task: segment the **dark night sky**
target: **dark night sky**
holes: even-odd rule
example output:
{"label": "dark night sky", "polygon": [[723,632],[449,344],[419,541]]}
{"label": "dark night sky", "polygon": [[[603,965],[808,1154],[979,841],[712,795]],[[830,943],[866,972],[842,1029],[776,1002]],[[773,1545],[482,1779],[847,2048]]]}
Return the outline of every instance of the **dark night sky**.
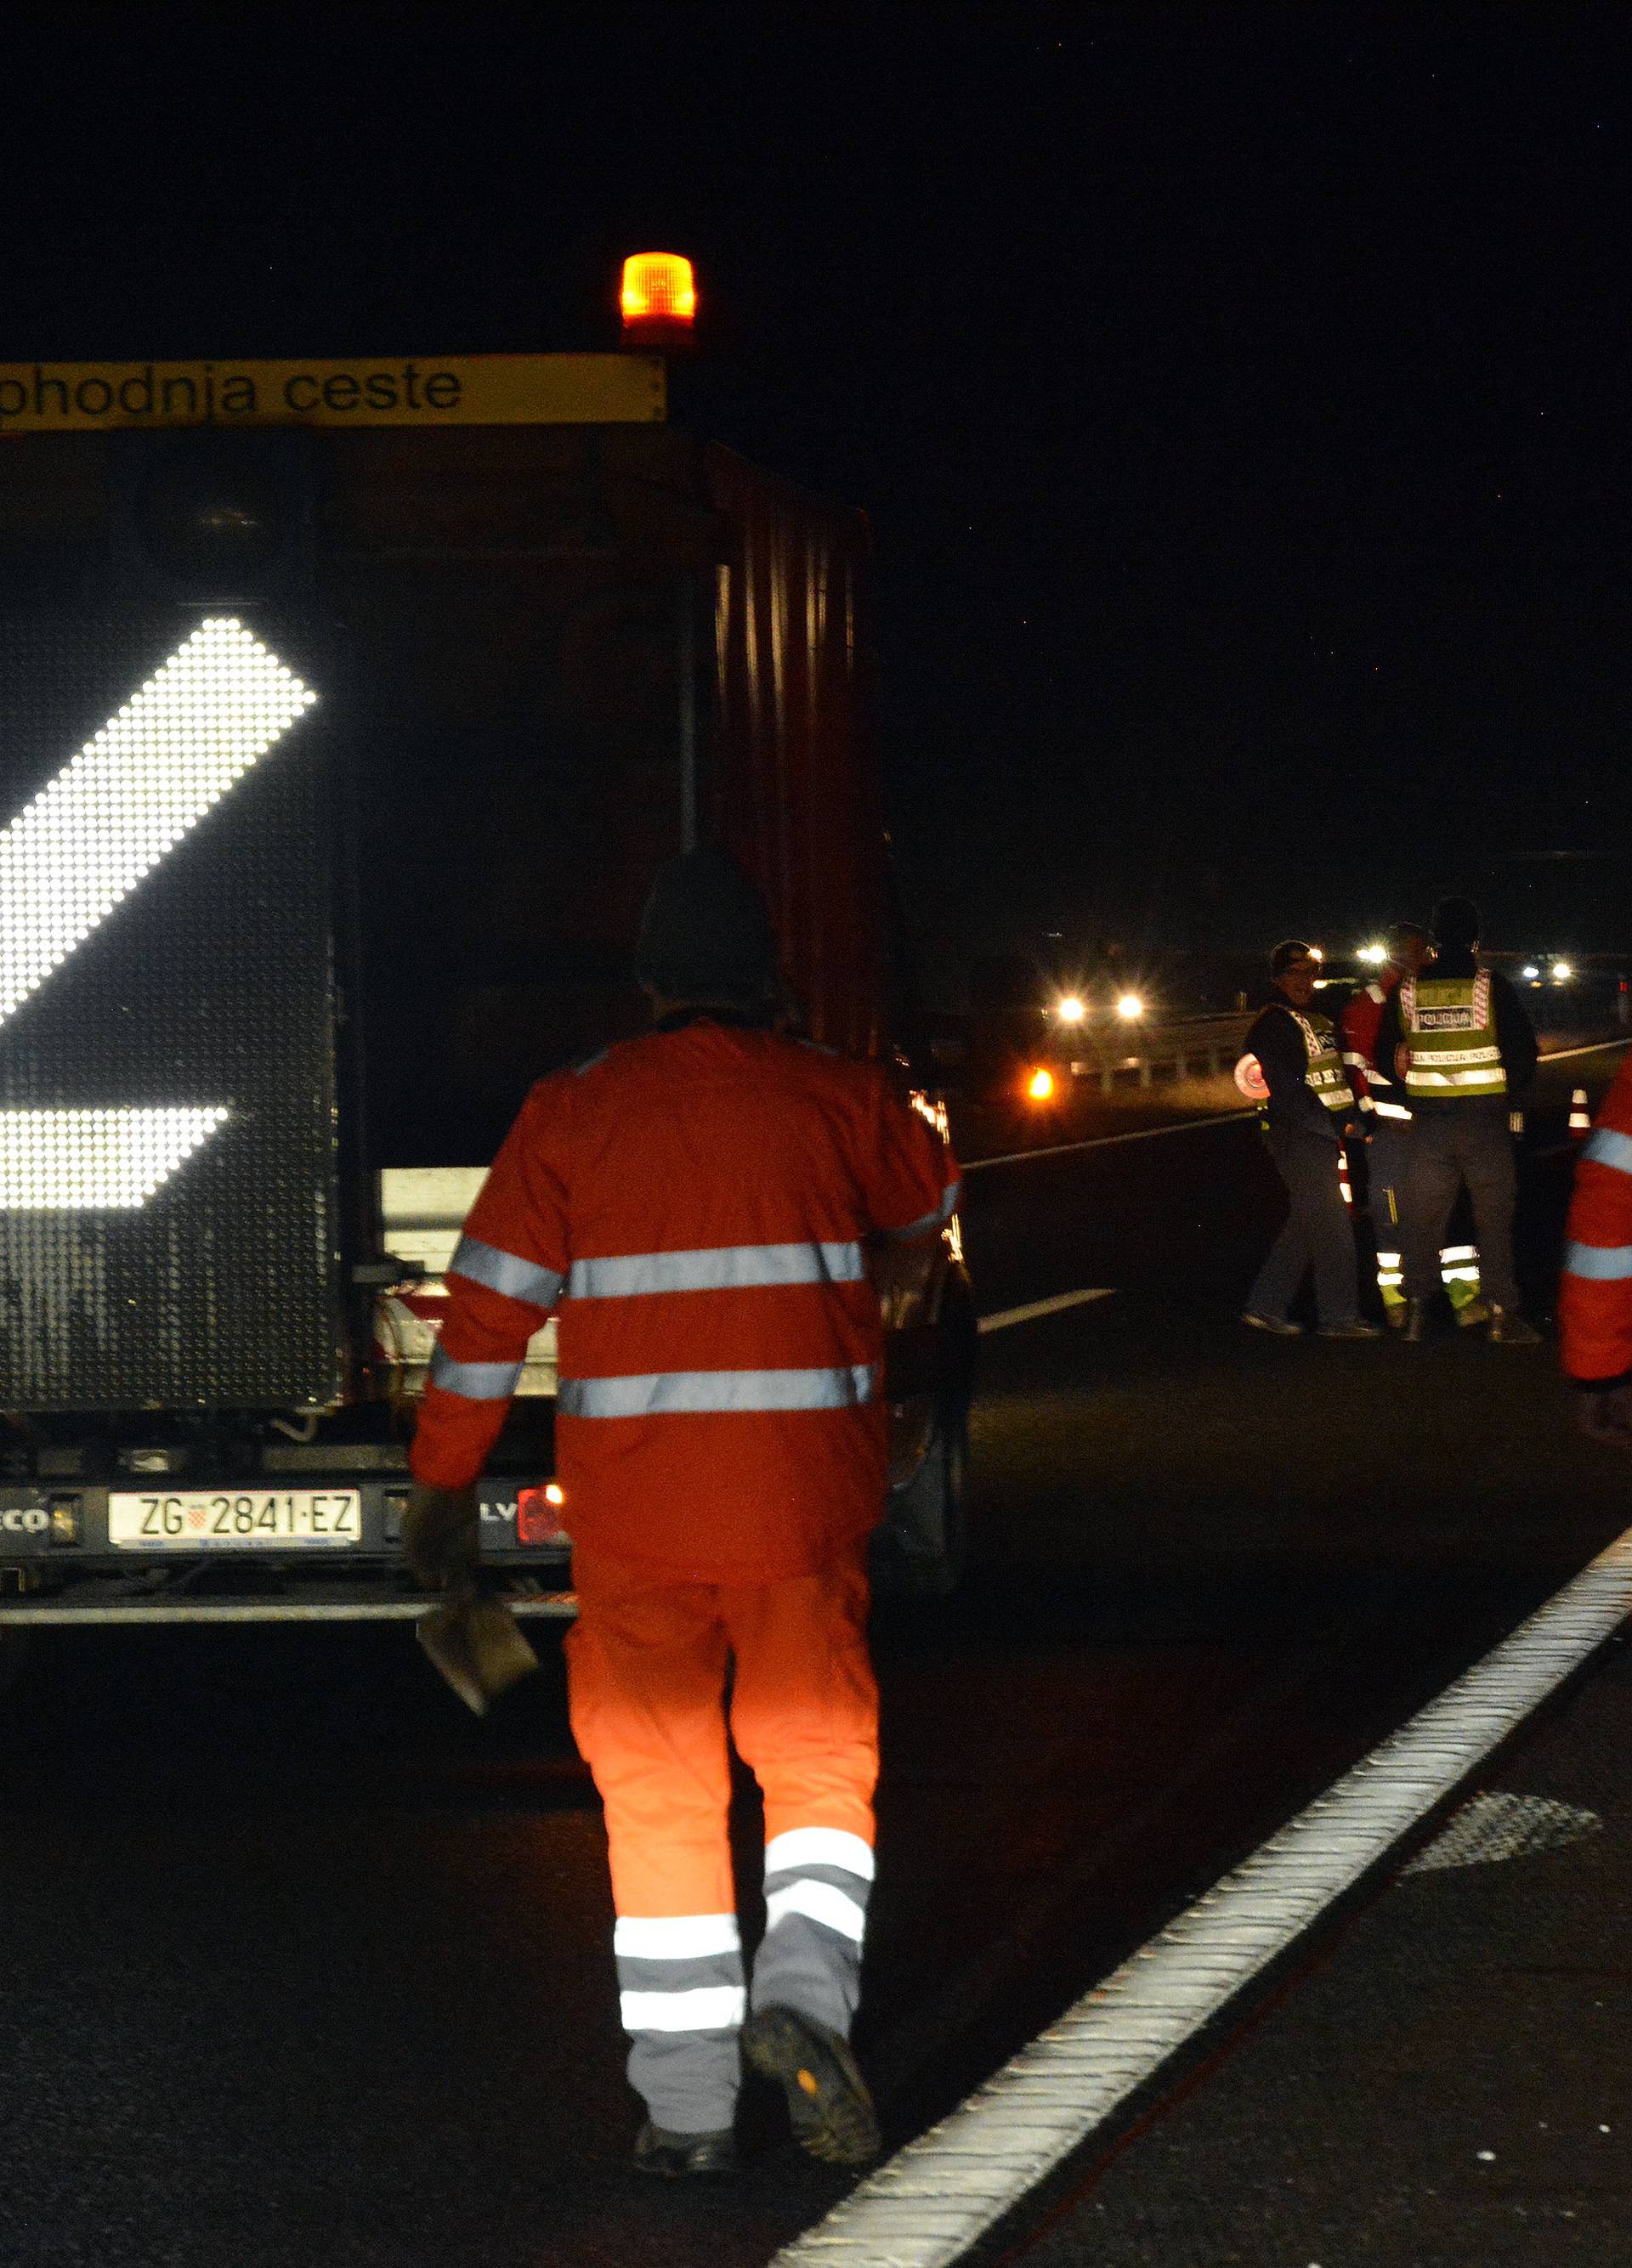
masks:
{"label": "dark night sky", "polygon": [[482,350],[611,344],[608,289],[620,252],[652,242],[692,251],[713,313],[705,384],[721,438],[870,511],[878,540],[883,713],[898,850],[917,925],[944,954],[1060,924],[1178,943],[1355,933],[1496,856],[1538,849],[1627,847],[1628,117],[1632,18],[1620,6],[1065,5],[631,8],[286,11],[69,7],[7,18],[1,358]]}

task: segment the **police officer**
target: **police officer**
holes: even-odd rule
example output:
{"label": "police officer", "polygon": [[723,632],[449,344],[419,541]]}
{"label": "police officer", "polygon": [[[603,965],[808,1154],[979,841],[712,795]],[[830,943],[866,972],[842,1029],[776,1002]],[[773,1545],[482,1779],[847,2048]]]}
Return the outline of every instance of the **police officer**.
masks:
{"label": "police officer", "polygon": [[[1385,1005],[1405,978],[1420,975],[1433,955],[1433,934],[1427,926],[1408,921],[1392,924],[1386,936],[1387,959],[1378,973],[1354,993],[1339,1020],[1346,1064],[1365,1123],[1368,1207],[1377,1242],[1377,1279],[1385,1320],[1392,1329],[1403,1329],[1407,1318],[1400,1244],[1404,1177],[1408,1156],[1412,1115],[1392,1065],[1377,1062],[1377,1040]],[[1442,1248],[1439,1271],[1459,1328],[1470,1328],[1490,1322],[1489,1309],[1481,1301],[1476,1246]]]}
{"label": "police officer", "polygon": [[1356,1108],[1331,1020],[1313,1007],[1318,960],[1306,942],[1289,939],[1271,954],[1272,997],[1248,1032],[1245,1047],[1259,1066],[1266,1092],[1263,1108],[1265,1140],[1289,1194],[1289,1217],[1252,1287],[1241,1321],[1253,1328],[1286,1336],[1300,1334],[1287,1313],[1306,1272],[1313,1268],[1319,1336],[1342,1340],[1376,1339],[1382,1331],[1359,1315],[1357,1263],[1353,1233],[1340,1178],[1344,1133],[1351,1129]]}
{"label": "police officer", "polygon": [[1533,1028],[1516,994],[1502,975],[1478,968],[1480,910],[1468,898],[1442,899],[1432,917],[1437,947],[1432,967],[1405,979],[1385,1007],[1376,1041],[1376,1061],[1393,1067],[1414,1118],[1402,1195],[1401,1239],[1407,1315],[1402,1336],[1414,1343],[1426,1336],[1430,1303],[1440,1277],[1440,1248],[1458,1189],[1466,1183],[1472,1201],[1490,1340],[1503,1344],[1535,1344],[1540,1336],[1520,1314],[1511,1239],[1518,1181],[1510,1123],[1510,1107],[1533,1078],[1538,1051]]}
{"label": "police officer", "polygon": [[[783,2086],[797,2138],[815,2156],[859,2164],[878,2146],[874,2110],[848,2046],[871,1880],[878,1697],[867,1649],[866,1542],[885,1500],[888,1442],[880,1307],[870,1248],[930,1256],[957,1201],[956,1174],[946,1145],[893,1093],[882,1066],[850,1062],[772,1031],[778,959],[764,903],[725,854],[702,849],[662,868],[643,924],[637,965],[657,1012],[657,1030],[535,1086],[492,1167],[449,1268],[447,1307],[417,1431],[404,1550],[430,1587],[456,1580],[476,1547],[476,1480],[503,1423],[528,1338],[558,1309],[558,1469],[571,1527],[579,1616],[566,1641],[572,1725],[604,1801],[617,1922],[614,1943],[631,2082],[648,2110],[634,2154],[639,2170],[677,2177],[730,2173],[741,2058]],[[764,1792],[766,1926],[748,2000],[728,1840],[727,1675],[731,1737]]]}

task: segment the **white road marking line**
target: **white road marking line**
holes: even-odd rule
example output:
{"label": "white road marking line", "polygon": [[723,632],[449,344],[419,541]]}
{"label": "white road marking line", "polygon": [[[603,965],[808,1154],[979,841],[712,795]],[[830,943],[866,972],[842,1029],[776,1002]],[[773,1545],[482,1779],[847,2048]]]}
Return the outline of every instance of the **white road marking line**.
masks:
{"label": "white road marking line", "polygon": [[1542,1052],[1538,1057],[1538,1066],[1549,1063],[1628,1046],[1629,1037],[1624,1036],[1615,1040],[1563,1049]]}
{"label": "white road marking line", "polygon": [[960,1162],[964,1174],[987,1167],[1197,1130],[1257,1117],[1256,1108],[1231,1111],[1209,1116],[1004,1154]]}
{"label": "white road marking line", "polygon": [[1058,1313],[1082,1304],[1113,1296],[1113,1287],[1097,1287],[1075,1290],[980,1317],[978,1322],[978,1331],[983,1334]]}
{"label": "white road marking line", "polygon": [[899,2152],[821,2221],[776,2255],[774,2268],[949,2268],[1275,1958],[1286,1951],[1597,1649],[1632,1612],[1632,1529],[1628,1529],[1523,1625],[1073,2007],[941,2124]]}

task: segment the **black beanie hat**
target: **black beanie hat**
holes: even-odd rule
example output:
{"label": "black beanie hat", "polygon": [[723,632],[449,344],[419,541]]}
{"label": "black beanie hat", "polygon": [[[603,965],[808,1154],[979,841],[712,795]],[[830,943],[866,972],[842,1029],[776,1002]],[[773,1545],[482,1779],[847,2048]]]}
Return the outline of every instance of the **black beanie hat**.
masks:
{"label": "black beanie hat", "polygon": [[735,860],[717,846],[704,845],[670,859],[659,868],[642,919],[636,954],[636,971],[641,981],[668,999],[678,1002],[756,1005],[771,999],[776,990],[778,952],[767,911],[759,893]]}
{"label": "black beanie hat", "polygon": [[1453,947],[1471,947],[1479,941],[1481,931],[1481,918],[1479,908],[1471,899],[1457,896],[1443,898],[1435,907],[1432,919],[1434,934],[1442,944]]}

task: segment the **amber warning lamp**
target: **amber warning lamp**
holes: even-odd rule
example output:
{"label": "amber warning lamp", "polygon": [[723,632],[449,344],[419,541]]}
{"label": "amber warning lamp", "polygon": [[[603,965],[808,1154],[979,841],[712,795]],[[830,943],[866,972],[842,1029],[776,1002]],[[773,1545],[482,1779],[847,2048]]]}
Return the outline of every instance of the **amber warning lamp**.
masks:
{"label": "amber warning lamp", "polygon": [[624,262],[620,298],[624,344],[631,349],[670,350],[690,345],[693,340],[698,303],[691,261],[676,254],[646,253],[630,256]]}

